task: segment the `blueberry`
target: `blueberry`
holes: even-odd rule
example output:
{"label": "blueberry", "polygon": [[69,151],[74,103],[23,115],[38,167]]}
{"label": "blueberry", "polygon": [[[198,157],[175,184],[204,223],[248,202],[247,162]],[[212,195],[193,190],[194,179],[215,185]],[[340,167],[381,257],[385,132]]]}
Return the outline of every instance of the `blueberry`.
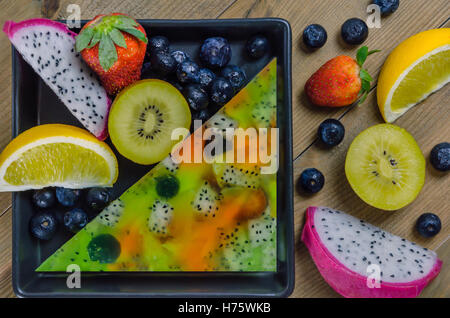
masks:
{"label": "blueberry", "polygon": [[326,43],[327,39],[327,33],[326,31],[321,25],[317,24],[311,24],[304,29],[303,34],[303,41],[306,46],[313,49],[320,48]]}
{"label": "blueberry", "polygon": [[152,55],[158,51],[163,51],[167,53],[169,52],[169,40],[164,36],[154,36],[149,39],[148,44],[148,49],[150,50],[150,54]]}
{"label": "blueberry", "polygon": [[29,226],[31,234],[35,237],[42,240],[50,240],[54,235],[57,229],[57,225],[58,223],[56,218],[54,214],[50,212],[46,211],[42,211],[32,216],[30,220]]}
{"label": "blueberry", "polygon": [[178,66],[176,70],[176,74],[178,79],[181,83],[197,83],[199,79],[199,67],[195,62],[189,61],[185,61],[178,65]]}
{"label": "blueberry", "polygon": [[89,256],[92,261],[97,261],[102,264],[109,263],[113,263],[120,255],[121,251],[121,247],[119,242],[113,235],[109,234],[101,234],[92,238],[87,247],[88,252]]}
{"label": "blueberry", "polygon": [[80,197],[82,192],[78,189],[70,189],[59,187],[57,187],[55,191],[56,193],[56,197],[59,203],[60,203],[64,206],[69,207],[73,207]]}
{"label": "blueberry", "polygon": [[366,23],[362,20],[358,18],[352,18],[346,21],[345,21],[341,28],[341,35],[343,39],[347,44],[354,45],[361,44],[367,39],[368,35],[368,27]]}
{"label": "blueberry", "polygon": [[377,5],[380,7],[380,11],[383,16],[389,15],[397,10],[399,6],[399,0],[373,0],[373,4]]}
{"label": "blueberry", "polygon": [[441,228],[441,221],[438,216],[432,213],[423,213],[418,219],[416,223],[416,228],[420,235],[427,238],[434,236],[440,232]]}
{"label": "blueberry", "polygon": [[158,51],[152,55],[151,59],[151,63],[152,69],[156,71],[159,74],[165,76],[169,74],[174,72],[176,70],[177,64],[175,60],[171,55],[166,52],[162,51]]}
{"label": "blueberry", "polygon": [[322,173],[318,170],[314,168],[309,168],[304,170],[301,174],[299,179],[298,184],[305,192],[310,193],[316,193],[320,191],[323,187],[324,185],[325,179]]}
{"label": "blueberry", "polygon": [[88,217],[86,213],[86,212],[79,208],[75,208],[75,209],[69,211],[64,214],[64,224],[66,228],[70,231],[74,233],[78,232],[81,229],[88,223]]}
{"label": "blueberry", "polygon": [[235,91],[237,91],[245,85],[247,78],[245,72],[239,67],[235,65],[228,65],[222,70],[221,75],[222,76],[228,80],[231,84]]}
{"label": "blueberry", "polygon": [[216,77],[215,73],[210,70],[206,68],[203,68],[199,70],[199,81],[198,81],[200,85],[204,90],[209,91],[210,88],[213,81]]}
{"label": "blueberry", "polygon": [[166,175],[162,176],[156,178],[156,191],[159,196],[165,198],[169,198],[173,197],[178,193],[179,189],[179,181],[175,176],[168,174],[170,175]]}
{"label": "blueberry", "polygon": [[269,49],[269,43],[266,37],[260,35],[256,35],[249,39],[246,44],[246,49],[248,56],[255,59],[259,59],[267,53]]}
{"label": "blueberry", "polygon": [[53,189],[51,188],[45,188],[47,189],[42,189],[34,191],[32,198],[32,201],[36,207],[45,209],[48,208],[52,207],[55,203],[56,202],[55,193]]}
{"label": "blueberry", "polygon": [[232,54],[231,48],[228,42],[225,38],[221,37],[213,37],[205,40],[201,47],[200,52],[200,58],[203,63],[209,68],[214,69],[221,68],[228,64],[231,58]]}
{"label": "blueberry", "polygon": [[319,139],[326,145],[331,147],[339,144],[343,140],[345,133],[345,128],[339,120],[333,119],[327,119],[319,125],[318,132]]}
{"label": "blueberry", "polygon": [[171,54],[171,55],[174,59],[176,61],[177,65],[180,64],[185,61],[190,60],[190,59],[189,55],[182,51],[173,51]]}
{"label": "blueberry", "polygon": [[450,170],[450,143],[446,142],[443,142],[433,147],[430,154],[430,161],[434,168],[440,171],[446,171]]}
{"label": "blueberry", "polygon": [[213,81],[210,94],[211,96],[211,100],[218,105],[223,105],[227,102],[233,97],[234,91],[234,90],[230,82],[226,79],[222,77],[218,77]]}
{"label": "blueberry", "polygon": [[96,212],[100,211],[102,209],[110,202],[111,196],[111,190],[112,189],[108,188],[95,187],[95,188],[90,188],[86,195],[86,202],[87,206],[91,211]]}
{"label": "blueberry", "polygon": [[207,108],[209,101],[207,93],[203,90],[199,84],[189,84],[184,88],[183,92],[186,99],[191,109],[195,110],[199,110]]}

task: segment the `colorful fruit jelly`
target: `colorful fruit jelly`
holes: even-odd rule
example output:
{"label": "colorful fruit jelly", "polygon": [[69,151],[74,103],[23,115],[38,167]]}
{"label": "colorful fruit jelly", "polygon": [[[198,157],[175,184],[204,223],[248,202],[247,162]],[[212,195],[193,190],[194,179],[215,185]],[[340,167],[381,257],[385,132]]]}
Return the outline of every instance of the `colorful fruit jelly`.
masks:
{"label": "colorful fruit jelly", "polygon": [[[263,173],[261,160],[251,163],[204,162],[196,163],[177,162],[169,155],[140,180],[102,211],[97,217],[39,266],[38,271],[65,271],[68,265],[77,263],[82,271],[276,271],[277,258],[276,241],[276,171]],[[224,125],[243,128],[274,128],[276,124],[276,59],[274,59],[243,89],[201,128],[216,127],[220,133],[224,132]],[[248,141],[243,148],[251,154]],[[262,130],[257,129],[259,140],[263,139],[260,135]],[[195,133],[183,142],[190,142]],[[273,144],[268,142],[269,153]]]}

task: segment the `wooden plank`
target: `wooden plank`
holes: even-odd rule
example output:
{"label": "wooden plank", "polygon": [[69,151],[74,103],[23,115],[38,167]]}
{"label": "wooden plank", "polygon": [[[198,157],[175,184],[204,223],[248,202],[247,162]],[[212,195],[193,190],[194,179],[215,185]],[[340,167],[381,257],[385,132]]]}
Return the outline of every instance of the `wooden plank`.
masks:
{"label": "wooden plank", "polygon": [[11,233],[12,227],[11,208],[7,212],[0,217],[0,298],[7,297],[15,297],[12,289],[11,280],[12,273],[11,272],[11,256],[12,250],[11,243],[12,245]]}
{"label": "wooden plank", "polygon": [[[284,1],[238,0],[219,18],[231,18],[246,17],[250,18],[263,17],[279,17],[288,20],[292,28],[293,49],[292,53],[293,103],[293,122],[294,158],[314,140],[316,131],[320,122],[327,118],[339,116],[349,108],[331,109],[312,106],[307,100],[304,94],[303,89],[306,80],[326,61],[340,54],[355,56],[358,47],[349,47],[343,44],[340,38],[340,29],[344,21],[352,17],[358,17],[366,21],[367,16],[366,9],[369,1],[338,1],[334,0],[306,1],[290,0]],[[365,66],[375,78],[386,57],[397,44],[410,36],[423,30],[437,27],[450,16],[450,2],[446,0],[425,1],[419,0],[401,1],[399,9],[393,15],[382,19],[381,29],[372,28],[369,32],[369,37],[364,44],[371,49],[379,48],[383,51],[369,57]],[[312,53],[302,47],[302,33],[305,27],[313,22],[324,26],[328,34],[328,40],[325,46]],[[365,107],[369,107],[366,102]]]}
{"label": "wooden plank", "polygon": [[420,296],[422,298],[450,298],[450,238],[448,236],[446,240],[436,251],[440,258],[444,262],[442,267],[441,274],[424,290]]}
{"label": "wooden plank", "polygon": [[193,1],[177,0],[173,1],[161,0],[154,0],[150,1],[144,0],[115,0],[105,1],[83,0],[79,1],[69,0],[62,0],[60,4],[53,17],[60,19],[65,19],[70,14],[66,10],[68,4],[77,4],[80,6],[82,19],[91,19],[97,15],[107,12],[119,12],[128,14],[136,18],[161,19],[193,19],[206,18],[214,19],[230,6],[234,0],[210,0],[206,1],[198,0]]}

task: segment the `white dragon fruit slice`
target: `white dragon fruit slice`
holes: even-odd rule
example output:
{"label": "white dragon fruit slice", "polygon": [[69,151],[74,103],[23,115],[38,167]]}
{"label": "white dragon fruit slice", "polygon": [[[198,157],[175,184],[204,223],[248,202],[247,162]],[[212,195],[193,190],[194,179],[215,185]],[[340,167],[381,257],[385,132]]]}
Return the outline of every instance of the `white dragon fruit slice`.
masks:
{"label": "white dragon fruit slice", "polygon": [[111,102],[105,90],[101,85],[93,72],[83,61],[75,49],[75,38],[77,34],[69,30],[64,24],[46,19],[31,19],[20,22],[6,21],[3,29],[16,49],[33,68],[79,121],[93,134],[100,140],[105,140],[108,134],[107,127],[107,119]]}
{"label": "white dragon fruit slice", "polygon": [[[302,234],[302,238],[322,276],[332,288],[345,297],[383,297],[406,298],[418,296],[424,287],[439,274],[443,262],[438,259],[436,253],[349,215],[336,210],[324,207],[308,207],[306,214],[306,222]],[[374,279],[378,273],[380,276],[378,283]]]}

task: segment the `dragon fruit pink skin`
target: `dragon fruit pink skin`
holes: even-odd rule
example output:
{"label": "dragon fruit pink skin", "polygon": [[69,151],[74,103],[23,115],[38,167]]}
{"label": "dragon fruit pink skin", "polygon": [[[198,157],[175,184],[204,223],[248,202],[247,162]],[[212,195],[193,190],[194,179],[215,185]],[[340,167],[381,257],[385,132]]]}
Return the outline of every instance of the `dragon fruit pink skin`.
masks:
{"label": "dragon fruit pink skin", "polygon": [[[108,138],[107,121],[110,107],[112,102],[90,68],[85,64],[75,51],[75,38],[77,34],[69,30],[66,25],[52,20],[38,18],[26,20],[16,23],[12,21],[6,21],[4,25],[3,30],[22,57],[27,61],[66,106],[73,115],[92,133],[100,140]],[[40,50],[45,50],[46,56],[40,54],[39,68],[33,58],[37,59],[32,48],[29,52],[23,44],[30,39],[24,39],[28,34],[32,41],[31,33],[37,33],[36,39],[41,40],[42,47],[35,48],[36,52]],[[52,36],[56,35],[57,39],[45,40],[48,30]],[[61,60],[57,62],[58,57],[57,53],[61,53]],[[43,68],[47,60],[50,67]],[[69,85],[69,79],[73,80]]]}
{"label": "dragon fruit pink skin", "polygon": [[[344,297],[359,298],[410,298],[417,297],[426,285],[432,281],[439,273],[442,266],[442,261],[438,259],[434,252],[428,251],[427,256],[431,255],[430,260],[434,262],[427,273],[426,272],[422,278],[410,281],[400,282],[386,282],[381,279],[379,288],[369,288],[367,285],[367,277],[351,269],[336,258],[330,251],[326,245],[328,241],[324,241],[320,238],[318,227],[316,223],[319,216],[323,221],[324,211],[339,213],[344,216],[343,222],[339,222],[343,228],[345,224],[351,224],[352,220],[360,221],[342,212],[327,208],[319,207],[309,207],[306,212],[306,222],[302,234],[302,240],[308,249],[319,271],[325,280],[333,289]],[[375,230],[387,235],[387,237],[404,242],[407,246],[405,252],[411,245],[416,249],[425,249],[406,240],[395,236],[388,233],[367,223],[364,224],[371,230]],[[370,249],[365,245],[363,253],[367,254]],[[355,226],[355,222],[351,225]]]}

